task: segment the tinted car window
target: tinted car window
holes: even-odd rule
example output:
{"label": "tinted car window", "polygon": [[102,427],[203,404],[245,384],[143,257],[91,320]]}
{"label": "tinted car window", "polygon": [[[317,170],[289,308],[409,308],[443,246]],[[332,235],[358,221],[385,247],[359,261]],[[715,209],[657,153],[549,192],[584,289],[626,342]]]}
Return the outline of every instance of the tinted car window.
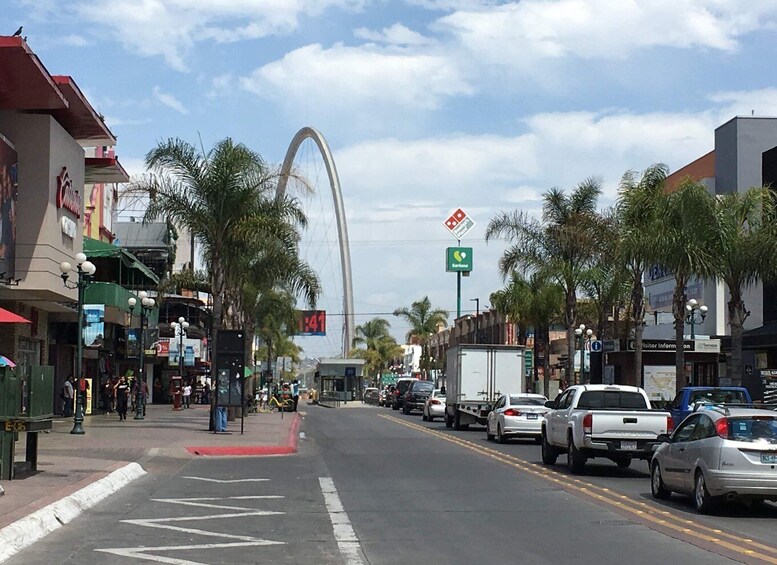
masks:
{"label": "tinted car window", "polygon": [[700,415],[693,415],[686,419],[678,428],[672,437],[673,441],[677,441],[682,442],[689,441],[699,420]]}
{"label": "tinted car window", "polygon": [[510,396],[510,405],[517,405],[532,406],[530,405],[544,406],[545,400],[541,398],[526,397],[518,396]]}
{"label": "tinted car window", "polygon": [[743,404],[747,403],[745,396],[743,391],[729,390],[699,390],[693,392],[689,401],[689,405],[695,402],[707,402],[715,404]]}
{"label": "tinted car window", "polygon": [[402,394],[407,391],[410,385],[410,384],[415,381],[398,381],[396,387],[397,391],[398,389],[401,395]]}
{"label": "tinted car window", "polygon": [[760,441],[765,440],[771,443],[777,443],[777,417],[759,416],[757,417],[741,417],[728,419],[728,430],[727,439],[731,439],[739,441]]}
{"label": "tinted car window", "polygon": [[649,408],[644,397],[639,393],[635,392],[615,391],[587,391],[583,392],[578,403],[578,408],[585,409],[604,409],[608,408],[627,409],[645,409]]}
{"label": "tinted car window", "polygon": [[691,436],[691,441],[699,440],[715,436],[717,434],[715,426],[710,418],[705,415],[700,415],[699,420]]}
{"label": "tinted car window", "polygon": [[412,383],[411,390],[416,393],[420,392],[424,392],[428,393],[434,390],[434,385],[430,382],[421,381],[417,381]]}

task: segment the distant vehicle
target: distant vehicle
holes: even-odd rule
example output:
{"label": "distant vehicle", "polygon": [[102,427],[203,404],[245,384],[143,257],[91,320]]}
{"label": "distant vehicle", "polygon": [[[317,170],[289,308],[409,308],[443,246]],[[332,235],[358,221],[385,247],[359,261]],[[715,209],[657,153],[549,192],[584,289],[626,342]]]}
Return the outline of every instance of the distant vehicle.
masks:
{"label": "distant vehicle", "polygon": [[377,407],[379,400],[379,390],[374,387],[369,387],[364,389],[363,400],[364,404],[376,405]]}
{"label": "distant vehicle", "polygon": [[674,492],[692,495],[695,508],[701,513],[712,512],[720,502],[738,498],[777,501],[777,414],[770,410],[710,405],[701,408],[683,420],[671,436],[664,434],[658,437],[661,442],[654,455],[651,465],[651,491],[655,498],[666,499]]}
{"label": "distant vehicle", "polygon": [[424,404],[423,411],[423,421],[434,421],[435,418],[444,418],[445,412],[446,396],[443,394],[441,389],[435,389]]}
{"label": "distant vehicle", "polygon": [[416,382],[418,379],[410,377],[402,377],[397,380],[393,393],[392,400],[390,405],[393,410],[398,410],[403,407],[404,395],[412,382]]}
{"label": "distant vehicle", "polygon": [[489,413],[486,428],[487,440],[491,441],[496,438],[499,443],[506,443],[509,438],[533,438],[537,444],[542,441],[542,422],[545,415],[551,410],[544,405],[548,398],[540,394],[524,393],[504,395],[497,401],[494,409]]}
{"label": "distant vehicle", "polygon": [[632,386],[592,384],[570,386],[554,401],[547,402],[546,406],[552,410],[546,414],[542,427],[542,461],[547,465],[554,464],[559,454],[566,451],[568,465],[571,472],[577,474],[583,471],[587,459],[600,457],[610,459],[621,468],[629,467],[633,458],[650,460],[658,443],[657,437],[672,430],[672,421],[670,413],[666,411],[652,410],[648,396],[642,388]]}
{"label": "distant vehicle", "polygon": [[434,390],[434,385],[431,381],[421,380],[417,380],[410,384],[404,396],[402,408],[404,414],[409,414],[413,410],[423,411],[424,405],[431,394]]}
{"label": "distant vehicle", "polygon": [[748,390],[743,387],[683,387],[677,394],[669,409],[672,415],[673,423],[676,427],[691,413],[694,411],[694,404],[734,404],[745,405],[752,404],[752,400]]}
{"label": "distant vehicle", "polygon": [[453,427],[458,430],[468,428],[470,424],[486,425],[488,416],[501,395],[513,390],[520,390],[525,386],[524,379],[524,346],[463,344],[448,348],[447,356],[446,403],[445,421],[446,427]]}
{"label": "distant vehicle", "polygon": [[386,398],[388,391],[384,389],[380,391],[379,396],[379,400],[378,405],[381,406],[385,406],[386,404]]}

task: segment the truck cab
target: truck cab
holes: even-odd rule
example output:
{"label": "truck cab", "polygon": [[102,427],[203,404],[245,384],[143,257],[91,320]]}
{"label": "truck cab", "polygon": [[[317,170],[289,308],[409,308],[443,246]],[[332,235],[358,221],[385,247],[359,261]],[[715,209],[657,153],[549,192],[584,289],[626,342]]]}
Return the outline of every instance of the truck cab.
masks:
{"label": "truck cab", "polygon": [[713,404],[746,405],[752,404],[752,399],[747,389],[743,387],[720,387],[690,386],[681,389],[677,394],[670,408],[673,424],[676,428],[693,410],[695,404]]}

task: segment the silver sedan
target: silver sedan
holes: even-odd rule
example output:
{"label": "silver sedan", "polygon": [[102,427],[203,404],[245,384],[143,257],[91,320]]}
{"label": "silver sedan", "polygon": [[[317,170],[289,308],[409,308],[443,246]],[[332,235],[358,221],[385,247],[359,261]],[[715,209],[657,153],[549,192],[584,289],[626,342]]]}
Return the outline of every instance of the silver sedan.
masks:
{"label": "silver sedan", "polygon": [[547,400],[543,395],[527,393],[501,395],[493,410],[489,413],[486,426],[487,439],[492,441],[495,437],[500,443],[506,443],[507,439],[514,437],[533,438],[537,443],[541,443],[541,426],[544,416],[550,411],[544,405]]}
{"label": "silver sedan", "polygon": [[423,421],[433,421],[436,417],[444,418],[445,414],[446,399],[445,396],[440,389],[434,389],[426,401],[422,409],[423,417]]}
{"label": "silver sedan", "polygon": [[698,511],[703,514],[712,511],[722,502],[740,498],[755,500],[777,500],[777,415],[775,411],[714,405],[707,405],[685,418],[671,436],[658,436],[663,441],[657,448],[651,463],[651,490],[654,498],[666,499],[674,492],[691,495]]}

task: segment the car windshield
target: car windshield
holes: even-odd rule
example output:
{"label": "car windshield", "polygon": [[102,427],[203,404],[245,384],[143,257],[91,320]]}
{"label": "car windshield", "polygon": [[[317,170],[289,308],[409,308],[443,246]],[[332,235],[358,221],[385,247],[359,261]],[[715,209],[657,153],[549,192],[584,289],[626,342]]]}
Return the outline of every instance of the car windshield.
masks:
{"label": "car windshield", "polygon": [[645,399],[640,393],[636,392],[599,390],[601,391],[589,391],[583,392],[577,405],[578,409],[647,409],[648,407]]}
{"label": "car windshield", "polygon": [[409,387],[412,381],[399,381],[396,386],[396,388],[401,392],[399,393],[404,393]]}
{"label": "car windshield", "polygon": [[433,383],[420,382],[414,383],[413,390],[415,392],[431,392],[434,388]]}
{"label": "car windshield", "polygon": [[777,443],[777,417],[765,416],[759,416],[755,417],[740,417],[728,418],[728,435],[727,439],[752,442],[761,441],[767,441],[771,443]]}
{"label": "car windshield", "polygon": [[731,390],[719,390],[712,389],[708,390],[703,390],[693,391],[689,404],[697,402],[704,402],[716,404],[743,404],[748,403],[743,391]]}
{"label": "car windshield", "polygon": [[510,405],[537,406],[544,406],[545,402],[545,398],[533,397],[529,397],[516,395],[514,396],[510,396]]}

